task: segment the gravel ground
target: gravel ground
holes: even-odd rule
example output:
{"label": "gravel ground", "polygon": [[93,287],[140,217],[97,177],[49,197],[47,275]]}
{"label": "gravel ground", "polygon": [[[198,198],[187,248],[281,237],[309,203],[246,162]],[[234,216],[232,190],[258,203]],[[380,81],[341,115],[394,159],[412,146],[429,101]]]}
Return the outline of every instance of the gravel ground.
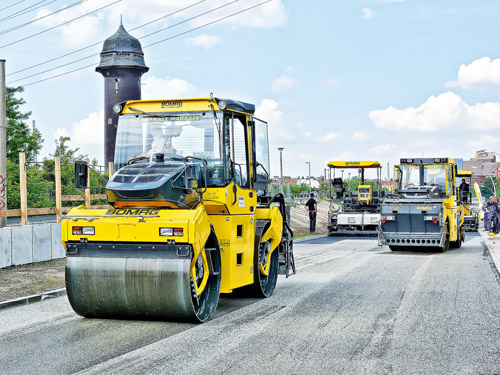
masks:
{"label": "gravel ground", "polygon": [[24,297],[49,291],[65,287],[64,276],[64,272],[66,261],[64,258],[50,261],[18,266],[14,266],[7,268],[0,269],[0,302],[20,297]]}

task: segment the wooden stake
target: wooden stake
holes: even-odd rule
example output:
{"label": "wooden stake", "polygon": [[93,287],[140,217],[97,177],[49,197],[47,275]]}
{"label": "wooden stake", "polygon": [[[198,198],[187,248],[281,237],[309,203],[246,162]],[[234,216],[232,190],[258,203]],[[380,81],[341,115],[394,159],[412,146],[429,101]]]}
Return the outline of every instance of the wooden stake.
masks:
{"label": "wooden stake", "polygon": [[[85,190],[85,208],[89,209],[91,205],[91,192],[89,186],[90,188],[90,169],[88,169],[87,176],[87,187]],[[85,159],[84,161],[89,165],[90,165],[90,163],[89,159]]]}
{"label": "wooden stake", "polygon": [[108,162],[108,170],[109,178],[110,180],[114,172],[114,163],[112,162]]}
{"label": "wooden stake", "polygon": [[27,198],[26,165],[26,160],[25,153],[21,152],[19,155],[20,182],[20,187],[21,221],[22,226],[26,225],[28,218]]}
{"label": "wooden stake", "polygon": [[60,159],[59,157],[55,157],[55,177],[56,199],[56,213],[57,223],[61,223],[62,206],[61,185],[61,178]]}

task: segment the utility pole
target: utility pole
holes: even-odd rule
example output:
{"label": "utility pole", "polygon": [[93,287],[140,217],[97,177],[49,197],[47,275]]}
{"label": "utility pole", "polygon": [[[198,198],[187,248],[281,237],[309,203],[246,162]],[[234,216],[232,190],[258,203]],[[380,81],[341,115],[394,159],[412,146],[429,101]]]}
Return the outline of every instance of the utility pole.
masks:
{"label": "utility pole", "polygon": [[282,157],[282,153],[284,149],[284,147],[279,147],[278,150],[280,153],[280,192],[283,193],[283,170]]}
{"label": "utility pole", "polygon": [[[7,125],[6,114],[6,95],[5,72],[5,60],[1,58],[0,63],[0,210],[7,210],[7,182],[6,159],[6,129]],[[7,217],[0,217],[0,227],[5,227],[7,223]]]}
{"label": "utility pole", "polygon": [[310,194],[312,189],[311,188],[311,162],[304,162],[309,165],[309,194]]}

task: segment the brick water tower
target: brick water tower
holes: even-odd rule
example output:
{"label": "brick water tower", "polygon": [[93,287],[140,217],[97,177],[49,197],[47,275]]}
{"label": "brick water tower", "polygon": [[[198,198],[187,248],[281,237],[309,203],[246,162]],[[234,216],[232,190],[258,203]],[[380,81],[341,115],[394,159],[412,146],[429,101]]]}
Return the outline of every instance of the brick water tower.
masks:
{"label": "brick water tower", "polygon": [[121,21],[117,32],[105,40],[102,51],[100,55],[101,59],[96,71],[102,74],[104,78],[104,90],[105,104],[104,111],[105,115],[104,128],[104,145],[105,165],[107,170],[108,162],[114,162],[115,145],[117,129],[118,116],[113,110],[113,106],[118,103],[129,100],[141,100],[141,76],[150,69],[145,65],[144,56],[140,42],[125,30]]}

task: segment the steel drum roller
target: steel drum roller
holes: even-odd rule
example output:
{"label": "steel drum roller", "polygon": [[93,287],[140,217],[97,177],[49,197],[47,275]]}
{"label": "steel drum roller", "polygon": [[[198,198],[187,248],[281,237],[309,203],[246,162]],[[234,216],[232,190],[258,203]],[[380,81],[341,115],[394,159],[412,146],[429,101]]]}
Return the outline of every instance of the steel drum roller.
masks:
{"label": "steel drum roller", "polygon": [[190,278],[190,258],[140,258],[136,256],[126,257],[98,257],[74,255],[68,255],[66,267],[66,285],[69,301],[74,310],[80,315],[91,318],[115,318],[150,319],[170,321],[193,321],[202,322],[208,319],[215,308],[219,299],[220,275],[210,275],[208,284],[201,296],[194,297],[192,291],[192,284]]}

